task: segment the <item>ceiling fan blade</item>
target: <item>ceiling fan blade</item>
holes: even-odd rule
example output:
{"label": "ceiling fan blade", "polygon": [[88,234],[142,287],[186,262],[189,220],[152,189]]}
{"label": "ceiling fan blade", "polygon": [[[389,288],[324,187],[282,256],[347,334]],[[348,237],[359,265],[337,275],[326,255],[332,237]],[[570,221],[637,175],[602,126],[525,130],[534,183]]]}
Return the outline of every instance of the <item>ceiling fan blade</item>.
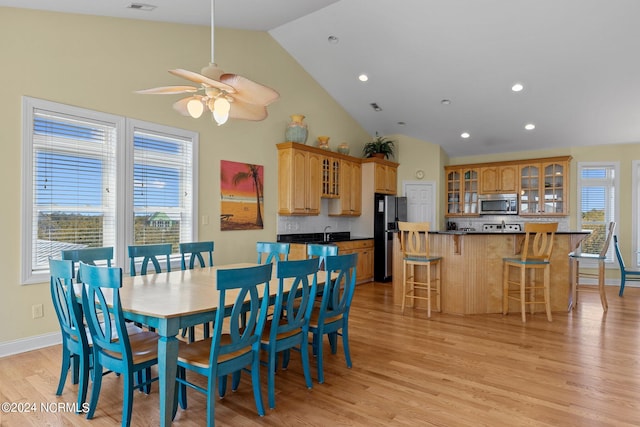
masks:
{"label": "ceiling fan blade", "polygon": [[235,100],[231,105],[229,113],[229,117],[234,119],[238,119],[256,121],[260,121],[265,119],[268,115],[266,107],[264,106],[248,103],[243,102]]}
{"label": "ceiling fan blade", "polygon": [[173,109],[179,113],[184,116],[190,116],[189,112],[188,111],[187,106],[188,102],[194,97],[188,97],[180,99],[173,104]]}
{"label": "ceiling fan blade", "polygon": [[165,86],[163,87],[159,87],[135,91],[135,93],[142,94],[168,94],[189,93],[193,93],[198,92],[199,88],[192,86]]}
{"label": "ceiling fan blade", "polygon": [[174,69],[169,71],[169,73],[203,85],[216,88],[222,90],[226,91],[228,93],[235,93],[235,89],[231,86],[227,84],[211,79],[198,73],[187,70],[181,69]]}
{"label": "ceiling fan blade", "polygon": [[222,83],[225,83],[235,88],[236,93],[232,96],[235,100],[252,104],[260,105],[264,106],[268,105],[279,98],[279,93],[268,87],[255,82],[239,75],[233,74],[223,74],[220,79]]}

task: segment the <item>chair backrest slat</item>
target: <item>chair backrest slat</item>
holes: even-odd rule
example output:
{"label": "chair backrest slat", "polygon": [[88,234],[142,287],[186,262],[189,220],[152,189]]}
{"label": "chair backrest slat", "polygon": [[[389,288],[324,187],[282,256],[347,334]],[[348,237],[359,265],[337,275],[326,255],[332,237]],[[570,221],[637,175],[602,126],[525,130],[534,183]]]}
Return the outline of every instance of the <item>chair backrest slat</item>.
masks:
{"label": "chair backrest slat", "polygon": [[525,223],[525,238],[521,254],[521,261],[534,260],[549,261],[553,250],[554,237],[558,227],[558,223]]}
{"label": "chair backrest slat", "polygon": [[75,353],[79,353],[82,348],[88,348],[88,342],[85,330],[82,312],[74,290],[73,282],[74,274],[73,261],[69,260],[54,260],[49,260],[50,276],[50,290],[55,311],[59,321],[63,338],[63,344],[75,351]]}
{"label": "chair backrest slat", "polygon": [[290,250],[290,243],[268,242],[257,242],[256,246],[257,256],[257,264],[267,264],[282,261],[287,261]]}
{"label": "chair backrest slat", "polygon": [[166,271],[169,272],[171,271],[170,255],[172,254],[172,244],[169,243],[165,244],[134,245],[128,246],[128,253],[130,260],[130,276],[136,276],[135,259],[142,257],[140,273],[142,275],[147,275],[148,265],[151,262],[156,273],[160,273],[162,271],[158,257],[165,257],[166,263]]}
{"label": "chair backrest slat", "polygon": [[[296,330],[300,330],[308,324],[316,294],[317,284],[317,274],[319,267],[318,263],[313,257],[305,260],[283,261],[277,264],[276,276],[278,280],[278,288],[273,313],[273,319],[282,319],[276,326],[272,326],[271,331],[270,341],[275,342],[276,337],[281,334]],[[291,280],[292,284],[285,294],[285,280]],[[281,315],[284,310],[287,314],[283,319]]]}
{"label": "chair backrest slat", "polygon": [[208,266],[211,267],[214,265],[213,261],[214,241],[204,241],[200,242],[180,243],[179,248],[181,255],[181,266],[182,270],[186,270],[187,268],[186,256],[189,255],[188,269],[194,269],[197,260],[201,268],[207,267],[203,254],[208,254]]}
{"label": "chair backrest slat", "polygon": [[398,228],[400,232],[401,248],[404,257],[429,257],[429,242],[428,233],[430,229],[430,222],[398,222]]}
{"label": "chair backrest slat", "polygon": [[320,268],[324,268],[326,256],[334,256],[338,255],[338,245],[316,244],[307,244],[307,256],[309,259],[318,257],[318,264]]}
{"label": "chair backrest slat", "polygon": [[[269,301],[269,282],[271,278],[273,265],[269,263],[264,265],[233,269],[223,269],[217,271],[217,288],[219,292],[218,309],[216,313],[210,356],[210,364],[216,364],[220,356],[253,346],[259,346],[259,339],[264,327]],[[221,345],[220,340],[223,330],[229,334],[230,340]],[[258,286],[263,286],[261,293]]]}
{"label": "chair backrest slat", "polygon": [[[356,277],[357,253],[342,255],[326,257],[326,270],[327,274],[323,290],[320,312],[324,319],[340,316],[348,316],[348,314],[355,289]],[[333,278],[334,273],[337,277]]]}
{"label": "chair backrest slat", "polygon": [[120,362],[131,364],[133,359],[128,335],[122,311],[119,291],[122,285],[122,269],[118,267],[100,267],[81,263],[80,270],[84,285],[84,291],[82,296],[83,308],[94,346],[94,351],[100,351],[104,357]]}

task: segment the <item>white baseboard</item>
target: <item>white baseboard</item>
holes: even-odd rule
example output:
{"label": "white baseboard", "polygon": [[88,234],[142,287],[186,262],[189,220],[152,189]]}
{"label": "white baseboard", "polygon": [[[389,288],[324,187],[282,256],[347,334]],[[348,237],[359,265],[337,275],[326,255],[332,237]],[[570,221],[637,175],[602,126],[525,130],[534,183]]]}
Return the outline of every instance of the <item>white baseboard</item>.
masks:
{"label": "white baseboard", "polygon": [[61,332],[54,332],[11,341],[9,341],[0,343],[0,357],[4,357],[37,349],[59,344],[61,343]]}

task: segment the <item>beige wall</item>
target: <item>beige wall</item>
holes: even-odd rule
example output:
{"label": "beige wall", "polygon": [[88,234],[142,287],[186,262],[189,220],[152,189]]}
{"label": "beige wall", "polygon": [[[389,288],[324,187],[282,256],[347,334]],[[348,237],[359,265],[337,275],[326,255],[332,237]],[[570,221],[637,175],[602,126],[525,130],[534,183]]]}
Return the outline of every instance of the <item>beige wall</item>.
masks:
{"label": "beige wall", "polygon": [[[369,136],[267,33],[216,29],[216,61],[224,70],[237,73],[277,89],[282,97],[269,107],[269,118],[261,122],[232,121],[220,127],[206,117],[195,120],[181,116],[172,110],[171,105],[179,96],[145,96],[132,93],[136,89],[188,83],[167,73],[172,67],[198,71],[210,61],[210,27],[180,25],[78,15],[41,12],[0,7],[0,53],[2,82],[0,86],[0,140],[3,148],[0,163],[3,184],[0,188],[0,197],[5,207],[0,214],[3,243],[0,247],[0,269],[3,273],[0,302],[0,343],[56,331],[58,327],[50,300],[48,284],[20,285],[21,127],[21,99],[24,95],[195,131],[200,134],[199,185],[199,217],[209,216],[209,225],[199,225],[199,238],[216,240],[215,262],[219,264],[254,260],[256,240],[273,240],[276,234],[277,190],[277,161],[275,144],[283,141],[285,127],[290,114],[299,113],[307,115],[310,142],[318,135],[330,135],[334,142],[349,141],[353,153],[359,153]],[[265,206],[264,231],[219,231],[219,165],[221,159],[265,165]],[[44,303],[44,319],[31,319],[31,305]]]}

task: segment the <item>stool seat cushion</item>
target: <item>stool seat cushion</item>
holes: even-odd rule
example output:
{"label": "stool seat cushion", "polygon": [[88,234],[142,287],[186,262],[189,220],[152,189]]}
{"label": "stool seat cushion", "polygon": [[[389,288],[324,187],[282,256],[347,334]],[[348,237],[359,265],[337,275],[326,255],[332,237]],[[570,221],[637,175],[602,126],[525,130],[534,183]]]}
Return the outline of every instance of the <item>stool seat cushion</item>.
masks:
{"label": "stool seat cushion", "polygon": [[436,256],[424,256],[426,257],[418,256],[408,256],[403,258],[406,261],[410,261],[427,262],[436,261],[442,259],[442,257]]}
{"label": "stool seat cushion", "polygon": [[503,260],[504,262],[520,264],[527,265],[542,265],[549,264],[549,260],[541,260],[531,259],[523,260],[520,258],[504,258]]}

